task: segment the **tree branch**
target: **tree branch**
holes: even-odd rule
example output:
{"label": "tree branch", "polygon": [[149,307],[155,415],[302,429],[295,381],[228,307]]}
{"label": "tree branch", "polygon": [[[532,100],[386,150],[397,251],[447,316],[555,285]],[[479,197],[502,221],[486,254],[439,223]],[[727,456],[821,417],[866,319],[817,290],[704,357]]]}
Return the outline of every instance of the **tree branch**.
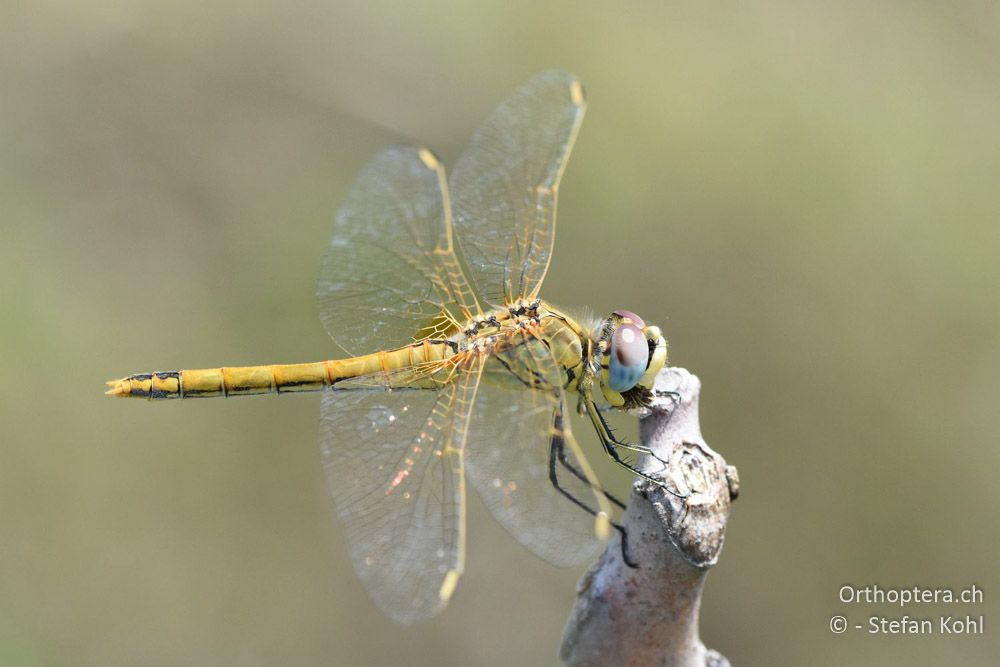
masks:
{"label": "tree branch", "polygon": [[627,557],[636,567],[624,563],[620,535],[616,534],[597,563],[579,580],[577,600],[564,631],[560,656],[571,667],[610,665],[692,667],[728,667],[728,660],[716,652],[705,648],[698,635],[698,617],[702,588],[709,568],[716,563],[723,545],[725,524],[739,485],[736,469],[727,463],[703,441],[698,420],[699,379],[682,368],[666,368],[656,377],[654,402],[640,423],[640,441],[654,453],[639,460],[639,470],[665,483],[665,487],[638,477],[634,483],[632,497],[620,520],[625,529]]}

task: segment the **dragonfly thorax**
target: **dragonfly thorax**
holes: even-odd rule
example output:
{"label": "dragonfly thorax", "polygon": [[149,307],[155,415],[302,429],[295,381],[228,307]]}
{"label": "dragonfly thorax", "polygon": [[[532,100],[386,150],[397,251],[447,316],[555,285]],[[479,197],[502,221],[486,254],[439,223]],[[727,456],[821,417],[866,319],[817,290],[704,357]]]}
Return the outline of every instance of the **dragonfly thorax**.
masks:
{"label": "dragonfly thorax", "polygon": [[481,331],[488,328],[494,328],[499,329],[501,326],[497,317],[494,313],[489,316],[473,321],[469,326],[465,328],[463,332],[465,336],[470,337],[477,334]]}

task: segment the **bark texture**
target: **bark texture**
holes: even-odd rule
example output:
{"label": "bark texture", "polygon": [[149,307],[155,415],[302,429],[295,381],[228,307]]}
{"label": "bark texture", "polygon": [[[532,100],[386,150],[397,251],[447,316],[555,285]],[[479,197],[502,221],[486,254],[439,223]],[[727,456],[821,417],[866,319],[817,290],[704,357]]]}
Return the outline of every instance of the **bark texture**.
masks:
{"label": "bark texture", "polygon": [[629,503],[620,520],[626,531],[625,551],[634,568],[624,561],[620,535],[616,534],[597,563],[579,580],[577,600],[564,631],[560,655],[565,664],[575,667],[609,665],[691,667],[729,667],[726,658],[704,646],[698,635],[698,617],[702,588],[709,569],[718,561],[732,501],[738,496],[737,471],[704,443],[698,419],[699,379],[682,368],[666,368],[656,378],[654,403],[640,422],[640,441],[655,454],[640,458],[639,469],[665,485],[637,477]]}

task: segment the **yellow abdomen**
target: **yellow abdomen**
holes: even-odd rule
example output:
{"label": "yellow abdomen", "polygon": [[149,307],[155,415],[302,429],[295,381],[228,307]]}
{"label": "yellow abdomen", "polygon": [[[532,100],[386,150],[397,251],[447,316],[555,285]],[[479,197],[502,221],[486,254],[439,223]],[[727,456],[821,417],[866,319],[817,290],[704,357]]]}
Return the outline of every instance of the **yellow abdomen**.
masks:
{"label": "yellow abdomen", "polygon": [[145,398],[149,400],[246,395],[314,391],[320,391],[334,386],[341,380],[410,367],[423,363],[446,359],[455,353],[456,345],[448,340],[427,340],[397,349],[351,358],[299,364],[235,367],[143,373],[108,382],[111,388],[106,393],[113,396]]}

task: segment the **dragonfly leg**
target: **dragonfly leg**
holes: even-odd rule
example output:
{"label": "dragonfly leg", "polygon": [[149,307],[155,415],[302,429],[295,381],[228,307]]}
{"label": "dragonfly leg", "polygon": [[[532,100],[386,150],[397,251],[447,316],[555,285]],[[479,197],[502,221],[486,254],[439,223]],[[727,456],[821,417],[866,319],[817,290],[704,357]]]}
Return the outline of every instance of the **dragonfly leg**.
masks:
{"label": "dragonfly leg", "polygon": [[653,393],[658,397],[669,397],[674,405],[674,409],[678,406],[681,400],[681,396],[679,392],[671,390],[657,390]]}
{"label": "dragonfly leg", "polygon": [[553,433],[550,442],[549,473],[550,480],[556,489],[590,514],[596,517],[597,511],[577,498],[558,482],[557,463],[561,465],[575,477],[593,490],[601,494],[620,509],[624,509],[625,505],[621,500],[598,485],[591,482],[589,478],[568,459],[565,449],[563,411],[560,407],[554,416]]}
{"label": "dragonfly leg", "polygon": [[[626,442],[618,439],[615,435],[613,430],[604,417],[603,413],[618,409],[610,405],[595,406],[599,418],[603,429],[607,434],[609,439],[616,447],[649,455],[666,465],[667,462],[661,459],[647,447]],[[681,396],[679,392],[668,390],[659,390],[655,392],[657,397],[670,397],[673,406],[667,417],[668,422],[672,416],[675,409],[680,404]],[[581,397],[581,404],[585,402]]]}
{"label": "dragonfly leg", "polygon": [[[560,442],[557,447],[554,441],[551,447],[551,451],[554,451],[559,463],[576,478],[594,488],[588,481],[585,475],[573,465],[566,455],[564,446]],[[618,498],[601,487],[594,489],[603,494],[606,498],[620,509],[625,509],[625,504]],[[550,471],[550,478],[560,491],[563,491],[554,477],[554,471]]]}
{"label": "dragonfly leg", "polygon": [[[549,478],[555,489],[580,508],[592,516],[596,516],[598,511],[577,497],[560,483],[558,475],[558,464],[562,464],[575,476],[587,483],[586,478],[570,464],[565,460],[565,453],[561,444],[561,438],[555,436],[550,445]],[[624,505],[621,501],[602,489],[594,489],[601,493],[617,506],[623,509]],[[611,523],[616,528],[620,528],[617,524]]]}
{"label": "dragonfly leg", "polygon": [[619,450],[651,455],[666,466],[666,462],[655,455],[648,447],[631,444],[617,439],[603,415],[592,400],[585,399],[588,413],[606,453],[614,462],[638,476],[646,480],[659,485],[672,495],[683,500],[688,497],[669,488],[662,479],[655,478],[639,469],[631,462],[625,459]]}
{"label": "dragonfly leg", "polygon": [[[654,392],[657,397],[669,397],[672,403],[672,407],[666,417],[664,424],[668,423],[673,416],[681,401],[681,395],[679,392],[671,390],[658,390]],[[650,450],[650,455],[662,464],[666,469],[668,462],[662,459],[655,453]]]}
{"label": "dragonfly leg", "polygon": [[621,556],[624,564],[630,568],[634,569],[638,569],[638,562],[631,560],[628,554],[628,537],[626,529],[621,525],[617,523],[613,523],[614,528],[619,531],[621,537],[620,541],[621,549]]}
{"label": "dragonfly leg", "polygon": [[596,426],[598,421],[600,425],[599,432],[605,434],[608,441],[609,441],[619,448],[644,454],[652,454],[651,450],[645,446],[633,444],[626,441],[620,440],[614,435],[614,431],[606,420],[603,414],[603,410],[591,401],[587,401],[587,409]]}
{"label": "dragonfly leg", "polygon": [[[581,471],[571,464],[568,460],[565,453],[562,435],[555,433],[550,443],[549,477],[551,482],[556,490],[580,508],[592,516],[596,516],[598,512],[587,504],[578,498],[560,484],[557,472],[558,468],[557,463],[562,465],[576,477],[593,488]],[[630,559],[627,552],[627,531],[619,522],[611,521],[611,526],[618,531],[621,537],[621,550],[623,562],[631,568],[637,568],[638,564]],[[597,492],[601,493],[619,508],[624,509],[624,504],[614,496],[601,488],[595,488]]]}

